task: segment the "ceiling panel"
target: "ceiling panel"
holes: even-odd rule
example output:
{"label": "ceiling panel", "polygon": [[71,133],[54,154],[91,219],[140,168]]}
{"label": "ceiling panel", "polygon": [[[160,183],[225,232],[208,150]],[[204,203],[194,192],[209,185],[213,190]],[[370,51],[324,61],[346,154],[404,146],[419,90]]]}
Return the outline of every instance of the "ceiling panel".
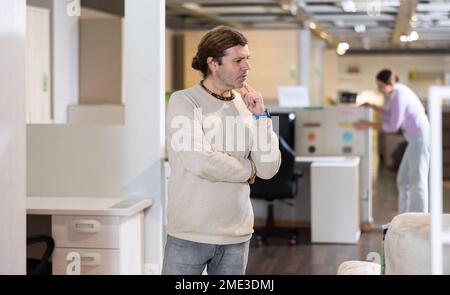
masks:
{"label": "ceiling panel", "polygon": [[[263,29],[280,29],[293,30],[308,27],[312,21],[317,25],[318,29],[324,30],[339,42],[348,42],[353,49],[389,49],[393,47],[450,50],[450,0],[323,0],[308,1],[302,0],[194,0],[187,1],[179,0],[166,0],[168,4],[167,12],[171,19],[178,18],[179,21],[171,21],[168,25],[180,30],[187,29],[203,29],[212,27],[219,22],[241,28],[245,27]],[[415,30],[419,35],[419,40],[405,44],[394,42],[396,38],[392,37],[396,28],[400,27],[401,22],[406,22],[406,29],[401,33],[406,35]],[[404,11],[407,1],[415,2],[410,19],[404,19]]]}

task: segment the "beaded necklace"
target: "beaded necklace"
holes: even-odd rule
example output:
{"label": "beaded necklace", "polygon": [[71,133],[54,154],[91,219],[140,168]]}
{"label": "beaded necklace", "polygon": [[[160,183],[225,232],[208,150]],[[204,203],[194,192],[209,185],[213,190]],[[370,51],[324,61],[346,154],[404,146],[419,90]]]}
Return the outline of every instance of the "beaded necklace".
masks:
{"label": "beaded necklace", "polygon": [[226,97],[221,95],[219,95],[215,93],[210,90],[205,86],[204,85],[204,81],[203,79],[200,83],[201,87],[207,92],[214,97],[220,100],[225,101],[232,101],[235,97],[234,93],[235,92],[231,91],[231,95],[230,97]]}

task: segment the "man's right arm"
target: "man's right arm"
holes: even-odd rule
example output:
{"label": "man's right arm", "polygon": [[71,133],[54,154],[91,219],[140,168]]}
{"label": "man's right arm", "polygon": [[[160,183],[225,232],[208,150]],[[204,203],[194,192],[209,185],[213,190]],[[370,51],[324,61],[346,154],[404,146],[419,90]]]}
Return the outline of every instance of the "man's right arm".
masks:
{"label": "man's right arm", "polygon": [[254,165],[250,159],[239,159],[222,152],[214,151],[207,139],[203,131],[201,120],[201,109],[197,108],[189,99],[176,94],[171,97],[168,108],[167,119],[167,134],[168,138],[167,143],[170,150],[177,155],[177,157],[182,163],[186,170],[202,178],[215,182],[245,183],[251,178]]}

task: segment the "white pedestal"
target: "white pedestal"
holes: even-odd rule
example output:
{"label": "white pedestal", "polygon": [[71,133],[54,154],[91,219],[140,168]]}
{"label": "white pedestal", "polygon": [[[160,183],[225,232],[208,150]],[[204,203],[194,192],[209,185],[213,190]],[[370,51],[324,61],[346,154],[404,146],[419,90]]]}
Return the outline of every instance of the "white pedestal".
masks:
{"label": "white pedestal", "polygon": [[344,157],[340,158],[332,157],[324,157],[319,160],[312,161],[311,168],[311,239],[313,243],[357,243],[360,235],[359,202],[359,157]]}

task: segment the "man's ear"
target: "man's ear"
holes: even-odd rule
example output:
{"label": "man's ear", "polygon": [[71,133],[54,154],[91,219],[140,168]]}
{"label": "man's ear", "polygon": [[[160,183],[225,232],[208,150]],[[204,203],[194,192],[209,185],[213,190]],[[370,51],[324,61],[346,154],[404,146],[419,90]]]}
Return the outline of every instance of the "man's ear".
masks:
{"label": "man's ear", "polygon": [[208,57],[207,59],[207,63],[210,69],[211,70],[216,69],[216,68],[218,65],[217,61],[212,57]]}

